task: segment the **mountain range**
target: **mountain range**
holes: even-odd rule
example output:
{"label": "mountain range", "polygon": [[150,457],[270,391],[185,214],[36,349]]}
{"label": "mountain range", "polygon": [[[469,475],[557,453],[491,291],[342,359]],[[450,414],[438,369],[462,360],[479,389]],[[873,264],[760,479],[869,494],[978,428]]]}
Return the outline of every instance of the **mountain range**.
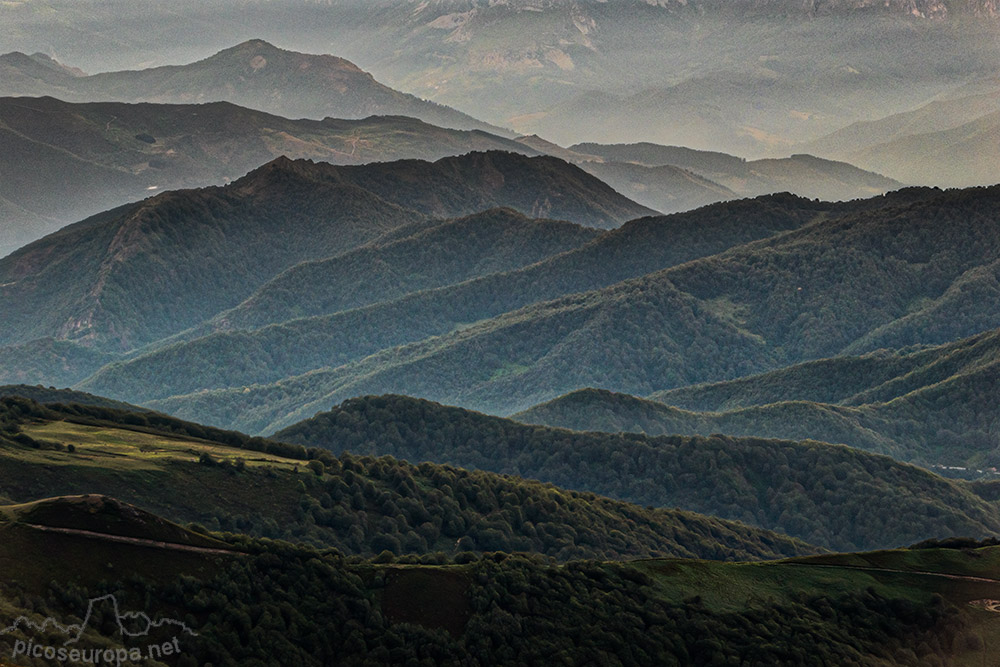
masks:
{"label": "mountain range", "polygon": [[415,117],[431,124],[457,129],[500,130],[450,108],[425,101],[385,86],[350,61],[330,55],[311,55],[281,49],[262,40],[249,40],[191,64],[86,75],[66,67],[41,54],[30,55],[14,52],[0,56],[0,68],[5,74],[0,92],[5,96],[48,95],[68,101],[99,102],[105,101],[189,104],[209,102],[227,102],[290,118],[333,118],[356,119],[376,115]]}
{"label": "mountain range", "polygon": [[[15,75],[5,76],[27,94],[69,98],[50,86],[72,88],[80,73],[51,59],[103,72],[210,59],[220,42],[233,44],[257,35],[300,51],[340,54],[374,72],[380,81],[524,134],[536,133],[563,144],[586,140],[614,143],[648,140],[760,157],[791,153],[791,148],[853,124],[913,110],[996,73],[996,0],[922,0],[807,2],[776,0],[765,2],[602,2],[592,1],[430,2],[416,6],[402,0],[360,4],[346,0],[317,3],[216,0],[196,3],[186,0],[167,11],[154,5],[81,8],[65,0],[7,8],[0,39],[20,51]],[[93,82],[96,91],[122,94],[123,82],[148,96],[181,94],[208,99],[265,79],[286,66],[297,67],[307,57],[277,54],[258,39],[217,55],[232,54],[222,75],[205,76],[195,70],[175,81],[178,66],[159,71],[152,82],[115,73],[100,74]],[[293,116],[306,115],[307,103],[260,84],[271,105],[288,105]],[[311,69],[328,68],[334,81],[353,77],[352,67],[332,59]],[[98,55],[89,46],[96,37],[116,47]],[[256,69],[248,62],[260,54],[271,66]],[[404,111],[434,123],[449,126],[446,121]],[[296,98],[312,99],[311,88],[302,88]],[[154,19],[160,28],[156,36],[145,28]],[[418,102],[409,98],[391,102],[410,107]],[[219,21],[219,17],[236,15],[239,22]],[[27,56],[43,48],[50,56]]]}
{"label": "mountain range", "polygon": [[789,192],[803,197],[827,200],[846,200],[866,198],[902,187],[900,182],[847,164],[801,154],[779,159],[746,160],[728,154],[647,143],[616,145],[586,143],[570,146],[570,151],[596,156],[604,162],[580,162],[582,167],[642,203],[661,201],[656,209],[666,213],[682,210],[668,198],[678,188],[670,181],[661,181],[666,175],[675,179],[686,174],[689,181],[693,175],[715,186],[715,201],[731,198],[756,196],[780,192]]}
{"label": "mountain range", "polygon": [[1000,0],[174,0],[33,0],[0,4],[0,165],[0,653],[32,665],[54,641],[124,664],[168,654],[179,667],[203,665],[833,665],[933,667],[990,665],[1000,633],[1000,191],[995,182],[1000,115]]}
{"label": "mountain range", "polygon": [[973,468],[995,468],[1000,459],[994,433],[995,411],[988,398],[996,392],[998,330],[993,330],[968,339],[929,348],[898,351],[880,350],[866,355],[836,357],[786,367],[779,370],[722,383],[694,386],[654,393],[649,400],[602,391],[581,390],[515,415],[518,420],[582,430],[635,431],[653,434],[680,433],[720,433],[801,439],[811,438],[889,454],[897,458],[974,473]]}
{"label": "mountain range", "polygon": [[225,184],[275,158],[310,159],[343,165],[411,159],[433,160],[474,151],[502,150],[535,156],[546,153],[573,163],[650,209],[664,213],[678,212],[722,200],[785,191],[809,197],[838,200],[872,196],[899,187],[899,183],[852,167],[801,155],[781,160],[746,162],[739,158],[661,146],[589,146],[591,155],[568,150],[538,137],[510,139],[484,132],[446,129],[403,116],[374,116],[361,120],[292,120],[224,102],[188,104],[69,103],[54,98],[0,97],[0,140],[5,148],[0,159],[0,214],[4,223],[0,236],[0,256],[78,219],[167,190]]}
{"label": "mountain range", "polygon": [[540,154],[521,144],[481,131],[449,130],[406,117],[372,117],[362,120],[292,120],[223,102],[200,104],[67,103],[53,98],[0,97],[0,140],[4,149],[0,161],[0,217],[5,222],[0,237],[0,255],[85,217],[166,190],[224,184],[280,156],[345,164],[420,158],[428,160],[482,150],[506,150],[531,155]]}

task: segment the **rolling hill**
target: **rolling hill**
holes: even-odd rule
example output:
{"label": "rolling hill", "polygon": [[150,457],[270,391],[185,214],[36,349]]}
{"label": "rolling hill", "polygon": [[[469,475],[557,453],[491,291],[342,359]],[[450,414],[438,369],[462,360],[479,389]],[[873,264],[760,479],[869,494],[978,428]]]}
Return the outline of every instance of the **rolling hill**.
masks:
{"label": "rolling hill", "polygon": [[[732,202],[684,214],[635,220],[584,245],[521,269],[482,277],[358,309],[281,323],[282,306],[273,315],[270,309],[278,299],[308,315],[324,304],[313,295],[328,293],[325,286],[311,281],[296,284],[296,291],[272,290],[269,285],[238,307],[156,349],[119,365],[109,366],[84,383],[89,390],[139,401],[208,389],[249,385],[353,361],[383,349],[442,334],[535,302],[603,286],[728,249],[738,244],[796,228],[831,210],[830,205],[784,196],[773,196],[754,201]],[[274,283],[280,286],[287,279],[306,275],[293,270]],[[257,331],[238,330],[237,326],[260,327],[278,321]],[[146,381],[150,376],[160,379],[155,385]],[[922,196],[914,191],[899,196]],[[332,307],[344,305],[342,297]]]}
{"label": "rolling hill", "polygon": [[3,97],[0,103],[0,210],[4,222],[0,246],[0,256],[62,226],[102,211],[164,190],[221,185],[278,157],[305,158],[341,164],[408,159],[432,160],[479,150],[510,150],[533,155],[538,153],[526,146],[485,132],[450,130],[401,116],[373,116],[360,120],[292,120],[222,102],[195,104],[68,103],[52,98]]}
{"label": "rolling hill", "polygon": [[[820,443],[721,436],[697,437],[579,432],[529,425],[406,397],[360,397],[276,433],[274,438],[307,446],[396,457],[416,463],[428,461],[527,477],[649,505],[675,507],[707,513],[782,532],[834,550],[851,550],[898,546],[941,535],[996,536],[1000,526],[995,517],[996,508],[967,485],[888,458],[845,447]],[[600,413],[597,400],[581,407]]]}
{"label": "rolling hill", "polygon": [[261,287],[244,303],[213,318],[213,326],[226,329],[250,329],[291,319],[339,312],[395,299],[412,293],[459,283],[482,276],[515,270],[577,248],[600,235],[598,230],[565,222],[531,219],[512,209],[492,209],[484,212],[430,226],[420,225],[411,236],[406,228],[382,237],[371,244],[328,259],[302,263],[282,273]]}

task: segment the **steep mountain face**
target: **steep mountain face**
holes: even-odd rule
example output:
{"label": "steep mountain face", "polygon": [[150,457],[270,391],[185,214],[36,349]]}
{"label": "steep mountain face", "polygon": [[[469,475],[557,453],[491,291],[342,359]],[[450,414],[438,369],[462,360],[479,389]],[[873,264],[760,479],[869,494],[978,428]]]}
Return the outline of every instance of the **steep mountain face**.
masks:
{"label": "steep mountain face", "polygon": [[[515,412],[580,387],[593,386],[639,394],[701,382],[730,379],[802,361],[839,354],[946,293],[972,270],[995,263],[1000,249],[995,213],[998,188],[947,192],[925,201],[836,218],[593,292],[574,295],[525,308],[402,348],[384,351],[360,361],[238,395],[238,391],[175,398],[156,404],[164,410],[189,410],[211,422],[239,415],[239,424],[253,432],[279,427],[328,403],[367,393],[402,392],[499,413]],[[984,323],[1000,327],[1000,313],[988,303],[980,305],[975,317],[948,323],[948,330],[960,336],[975,334]],[[937,334],[930,330],[921,342],[930,343]]]}
{"label": "steep mountain face", "polygon": [[262,40],[250,40],[188,65],[158,67],[145,70],[110,72],[85,76],[73,76],[20,54],[9,54],[3,62],[18,75],[4,81],[0,88],[2,95],[46,94],[72,101],[108,101],[174,103],[185,104],[224,101],[291,118],[362,118],[373,115],[397,115],[414,117],[444,127],[493,131],[498,129],[447,107],[430,103],[380,84],[371,75],[345,59],[327,55],[311,55],[280,49]]}
{"label": "steep mountain face", "polygon": [[503,153],[475,153],[434,163],[410,161],[351,167],[278,159],[224,188],[172,192],[89,219],[30,245],[0,261],[1,304],[8,315],[2,325],[0,343],[11,344],[49,336],[124,351],[191,327],[242,301],[267,280],[297,263],[334,256],[370,241],[389,230],[424,220],[427,214],[451,217],[494,206],[507,206],[611,226],[647,211],[581,171],[554,158],[533,158]]}
{"label": "steep mountain face", "polygon": [[0,98],[0,218],[4,223],[0,232],[0,256],[66,224],[162,190],[224,184],[279,156],[315,159],[342,165],[416,158],[431,160],[478,150],[510,150],[535,155],[531,148],[487,133],[444,129],[405,117],[373,117],[362,120],[291,120],[223,102],[179,105],[106,103],[73,104],[50,98]]}
{"label": "steep mountain face", "polygon": [[[412,461],[430,461],[523,476],[657,506],[674,506],[710,513],[783,532],[829,548],[849,550],[910,544],[929,535],[951,533],[996,534],[1000,527],[991,503],[973,494],[968,486],[895,461],[844,447],[813,443],[722,437],[650,437],[628,434],[584,433],[532,426],[401,396],[360,397],[279,432],[274,437],[303,445],[395,456]],[[864,507],[880,509],[864,513]]]}

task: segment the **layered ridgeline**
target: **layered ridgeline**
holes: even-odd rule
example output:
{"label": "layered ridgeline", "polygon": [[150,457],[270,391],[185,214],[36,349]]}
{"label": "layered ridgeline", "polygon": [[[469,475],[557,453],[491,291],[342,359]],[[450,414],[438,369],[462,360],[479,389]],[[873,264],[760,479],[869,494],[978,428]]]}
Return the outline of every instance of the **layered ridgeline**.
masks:
{"label": "layered ridgeline", "polygon": [[[763,564],[659,559],[627,562],[576,561],[558,565],[531,554],[462,555],[461,564],[432,565],[384,552],[373,561],[361,562],[334,552],[235,534],[203,535],[111,498],[92,495],[59,497],[0,509],[4,537],[0,557],[10,564],[0,599],[12,630],[3,637],[3,650],[23,653],[30,643],[59,646],[67,637],[59,628],[38,632],[44,618],[81,621],[74,647],[88,652],[105,645],[141,660],[150,645],[167,646],[178,665],[271,663],[377,665],[400,663],[517,665],[550,662],[555,654],[568,663],[691,665],[726,664],[804,664],[814,659],[829,664],[904,665],[976,664],[985,661],[997,622],[992,603],[1000,594],[998,549],[965,540],[885,552],[816,556]],[[135,627],[137,639],[112,631],[142,617],[168,619],[167,626]],[[108,570],[129,586],[108,585]]]}
{"label": "layered ridgeline", "polygon": [[0,214],[5,222],[0,241],[0,256],[66,224],[162,190],[223,184],[282,155],[345,164],[418,158],[428,160],[480,150],[505,150],[538,155],[527,146],[485,132],[444,129],[413,118],[380,116],[357,120],[292,120],[226,103],[182,104],[67,103],[53,98],[0,97]]}
{"label": "layered ridgeline", "polygon": [[790,366],[776,371],[722,383],[688,387],[656,393],[650,400],[599,390],[580,390],[515,415],[519,421],[584,430],[644,432],[650,434],[724,434],[787,438],[812,438],[884,453],[927,466],[970,467],[969,474],[1000,465],[1000,450],[994,434],[997,411],[995,403],[1000,375],[1000,331],[996,330],[954,343],[908,353],[883,351],[861,356],[839,357]]}
{"label": "layered ridgeline", "polygon": [[998,485],[975,486],[943,478],[925,470],[851,448],[820,443],[725,437],[653,437],[635,434],[585,433],[531,425],[402,396],[354,398],[329,411],[276,433],[274,438],[307,446],[374,455],[389,455],[413,462],[429,461],[528,477],[646,505],[683,508],[740,521],[781,532],[839,551],[896,546],[942,535],[996,536],[1000,526],[990,491]]}
{"label": "layered ridgeline", "polygon": [[[668,175],[677,176],[687,173],[689,178],[716,185],[719,200],[729,197],[720,196],[726,191],[742,197],[752,197],[775,192],[790,192],[799,196],[827,200],[846,200],[869,197],[899,188],[901,183],[844,162],[836,162],[805,154],[797,154],[787,158],[750,160],[723,153],[647,143],[605,145],[593,143],[581,143],[570,147],[570,151],[592,157],[601,161],[581,165],[586,169],[627,194],[648,205],[651,201],[643,201],[638,197],[669,197],[669,193],[660,193],[654,188]],[[661,203],[666,207],[671,205],[667,198]],[[666,208],[654,207],[667,212]]]}
{"label": "layered ridgeline", "polygon": [[209,428],[154,413],[139,413],[98,406],[42,404],[18,397],[0,398],[0,454],[5,472],[4,495],[9,502],[28,502],[56,495],[94,493],[116,497],[175,521],[200,523],[207,527],[302,542],[358,555],[428,555],[440,561],[463,552],[526,551],[562,559],[666,556],[745,560],[818,552],[817,548],[772,532],[678,510],[648,508],[517,478],[434,465],[411,465],[395,459],[345,455]]}
{"label": "layered ridgeline", "polygon": [[997,138],[1000,121],[1000,86],[995,76],[972,83],[913,110],[887,116],[878,120],[858,122],[804,146],[806,150],[839,157],[914,184],[927,183],[946,185],[995,184],[998,179]]}
{"label": "layered ridgeline", "polygon": [[[436,249],[438,233],[430,231],[415,239],[292,269],[260,288],[250,299],[184,336],[203,336],[190,342],[171,345],[121,365],[110,366],[86,383],[90,390],[140,401],[196,391],[264,382],[353,361],[383,349],[439,334],[539,301],[596,288],[721,251],[746,242],[796,228],[835,210],[835,206],[782,195],[752,201],[727,203],[676,216],[635,220],[580,247],[523,268],[411,294],[365,308],[337,312],[354,304],[373,302],[423,286],[434,287],[419,276],[428,276],[433,269],[406,257],[428,258],[428,242]],[[481,252],[482,248],[469,247],[469,225],[455,224],[458,233],[443,237],[468,262],[464,248]],[[353,273],[340,271],[342,263],[388,290],[384,295],[352,280]],[[382,267],[416,279],[399,282],[381,279]],[[928,196],[932,191],[911,191],[892,196],[903,198]],[[432,256],[447,269],[453,262],[435,249]],[[351,285],[354,297],[330,288]],[[244,423],[239,428],[261,430],[262,426]],[[281,324],[290,316],[310,318]],[[148,383],[148,377],[158,377],[158,384]]]}
{"label": "layered ridgeline", "polygon": [[[250,296],[257,287],[296,263],[330,257],[363,245],[390,231],[426,220],[428,216],[460,216],[497,206],[508,206],[526,213],[575,220],[586,225],[612,227],[647,211],[575,167],[553,158],[487,151],[433,162],[405,161],[345,167],[279,158],[225,187],[171,192],[99,215],[50,235],[0,260],[0,305],[6,316],[0,326],[0,344],[17,344],[49,336],[111,350],[129,350],[195,325]],[[581,243],[584,237],[570,229],[570,236]]]}
{"label": "layered ridgeline", "polygon": [[420,99],[385,86],[351,62],[335,56],[306,54],[280,49],[262,40],[247,41],[190,64],[86,75],[79,71],[71,71],[43,55],[30,56],[15,52],[0,56],[0,66],[5,73],[0,95],[46,95],[69,101],[87,102],[106,101],[186,104],[224,101],[290,118],[363,118],[374,115],[393,115],[414,117],[435,125],[459,129],[500,130],[454,109]]}
{"label": "layered ridgeline", "polygon": [[[269,385],[169,398],[156,407],[213,423],[234,424],[254,432],[270,432],[347,398],[368,393],[404,393],[498,413],[512,413],[579,388],[591,386],[640,395],[701,382],[727,380],[807,360],[908,344],[940,344],[1000,325],[999,300],[981,298],[997,289],[991,273],[1000,257],[1000,233],[994,213],[1000,188],[944,192],[923,200],[819,220],[804,227],[605,288],[531,305],[478,323],[473,316],[461,321],[476,323],[404,347],[384,350],[361,360]],[[359,340],[359,323],[375,309],[333,316],[354,319],[352,330]],[[425,318],[435,313],[424,307]]]}

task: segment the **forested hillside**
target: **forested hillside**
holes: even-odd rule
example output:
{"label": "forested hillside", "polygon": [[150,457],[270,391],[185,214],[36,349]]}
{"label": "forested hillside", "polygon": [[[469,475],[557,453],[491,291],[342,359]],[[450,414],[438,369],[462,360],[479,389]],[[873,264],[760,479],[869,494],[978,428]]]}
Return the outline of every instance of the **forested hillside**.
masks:
{"label": "forested hillside", "polygon": [[399,298],[408,294],[458,283],[482,276],[516,270],[581,246],[599,236],[598,230],[565,222],[531,219],[512,209],[492,209],[484,212],[430,226],[424,223],[412,230],[405,228],[383,236],[367,246],[327,259],[299,264],[266,283],[242,304],[213,318],[211,326],[226,329],[250,329],[291,319],[339,312]]}
{"label": "forested hillside", "polygon": [[590,491],[647,505],[686,508],[773,529],[838,551],[906,545],[936,535],[998,535],[996,507],[960,482],[946,480],[924,470],[850,448],[819,443],[724,437],[651,437],[633,434],[584,433],[534,426],[401,396],[355,398],[332,410],[278,432],[275,438],[310,446],[375,455],[392,455],[415,463],[429,461],[540,479],[568,488]]}
{"label": "forested hillside", "polygon": [[[594,386],[638,395],[703,382],[731,379],[803,361],[870,348],[870,337],[917,313],[928,313],[958,284],[1000,257],[1000,227],[994,213],[1000,188],[983,188],[941,193],[924,200],[818,220],[805,227],[604,288],[514,310],[468,326],[406,346],[384,350],[342,366],[350,358],[331,359],[330,368],[269,385],[170,398],[155,404],[158,408],[210,422],[261,432],[283,427],[328,405],[360,394],[390,392],[404,393],[502,414],[515,412],[581,387]],[[947,318],[940,329],[921,330],[894,343],[939,343],[1000,326],[1000,310],[980,301],[970,317]],[[379,312],[371,310],[337,317],[368,316]],[[440,315],[424,310],[428,321]]]}
{"label": "forested hillside", "polygon": [[[351,250],[388,231],[423,220],[428,215],[457,216],[501,205],[563,217],[580,216],[580,222],[613,226],[644,210],[578,169],[553,158],[534,158],[504,153],[476,153],[432,163],[406,161],[348,168],[278,158],[226,187],[170,192],[90,218],[34,243],[0,261],[0,305],[8,315],[0,325],[0,345],[50,336],[124,352],[193,326],[238,303],[279,272],[302,261],[325,258]],[[422,185],[405,189],[400,184],[419,175]]]}
{"label": "forested hillside", "polygon": [[[85,537],[52,534],[42,526],[7,520],[0,556],[17,562],[16,586],[2,590],[6,610],[26,618],[65,617],[65,609],[83,609],[98,595],[113,595],[125,609],[144,609],[183,618],[188,631],[173,641],[180,649],[177,665],[248,663],[258,660],[300,664],[380,665],[411,662],[509,665],[549,662],[554,654],[569,663],[602,661],[611,664],[709,665],[715,663],[802,664],[813,658],[832,664],[907,665],[921,667],[955,659],[971,664],[988,654],[981,635],[992,631],[992,614],[982,609],[982,600],[997,596],[997,582],[986,577],[998,561],[995,547],[918,549],[801,559],[765,565],[666,560],[613,563],[589,561],[555,564],[535,555],[495,553],[446,565],[416,564],[384,554],[371,563],[297,545],[230,534],[207,537],[180,529],[158,548],[115,543],[113,528]],[[105,623],[114,627],[116,610],[99,606],[81,638],[86,643],[101,642]],[[79,517],[74,505],[94,502],[93,497],[50,500],[47,510]],[[206,544],[225,539],[224,550],[181,550],[176,542],[186,537]],[[132,508],[109,499],[96,499],[118,511],[105,512],[109,520],[122,517]],[[107,582],[109,568],[127,578],[129,588]],[[72,556],[71,564],[51,558],[53,548]],[[11,639],[30,639],[30,628],[20,627]],[[149,634],[157,642],[164,629]]]}
{"label": "forested hillside", "polygon": [[[239,331],[205,336],[184,344],[171,345],[118,366],[110,366],[85,383],[89,391],[117,396],[126,391],[134,400],[158,398],[205,389],[272,381],[326,366],[336,366],[365,357],[380,350],[434,336],[539,301],[596,288],[728,249],[737,245],[799,227],[838,207],[779,194],[754,200],[719,204],[697,211],[672,216],[644,218],[632,221],[578,248],[517,270],[486,276],[359,309],[282,324],[253,332]],[[214,328],[229,329],[238,324],[256,326],[276,320],[286,311],[279,308],[276,318],[254,305],[258,298],[271,305],[270,284],[239,307],[184,336],[193,338]],[[305,281],[294,284],[294,291],[281,291],[282,301],[318,311],[324,303],[312,296],[328,293],[322,282]],[[932,191],[903,192],[901,196],[918,198],[930,195]],[[309,275],[293,271],[275,282],[280,285],[287,278]],[[154,376],[161,380],[154,386],[144,379]],[[875,200],[855,206],[879,206]],[[330,307],[339,308],[344,302],[338,299]]]}
{"label": "forested hillside", "polygon": [[997,410],[991,398],[995,394],[1000,334],[997,330],[941,346],[904,353],[882,351],[858,357],[839,357],[810,362],[728,382],[688,387],[653,394],[652,401],[605,391],[581,390],[514,415],[522,421],[583,430],[646,432],[652,435],[682,433],[746,435],[789,438],[812,438],[841,443],[928,465],[995,467],[1000,461],[995,434]]}
{"label": "forested hillside", "polygon": [[766,558],[817,552],[817,548],[772,532],[678,510],[647,508],[512,477],[433,465],[414,466],[392,458],[331,454],[327,449],[311,448],[214,429],[153,413],[138,413],[99,406],[39,404],[19,397],[0,398],[0,461],[5,472],[4,495],[9,502],[27,502],[56,495],[101,493],[131,503],[175,521],[196,521],[208,527],[335,548],[346,554],[436,555],[439,561],[463,552],[528,551],[564,560],[576,558],[616,559],[655,556],[700,557],[720,560]]}

